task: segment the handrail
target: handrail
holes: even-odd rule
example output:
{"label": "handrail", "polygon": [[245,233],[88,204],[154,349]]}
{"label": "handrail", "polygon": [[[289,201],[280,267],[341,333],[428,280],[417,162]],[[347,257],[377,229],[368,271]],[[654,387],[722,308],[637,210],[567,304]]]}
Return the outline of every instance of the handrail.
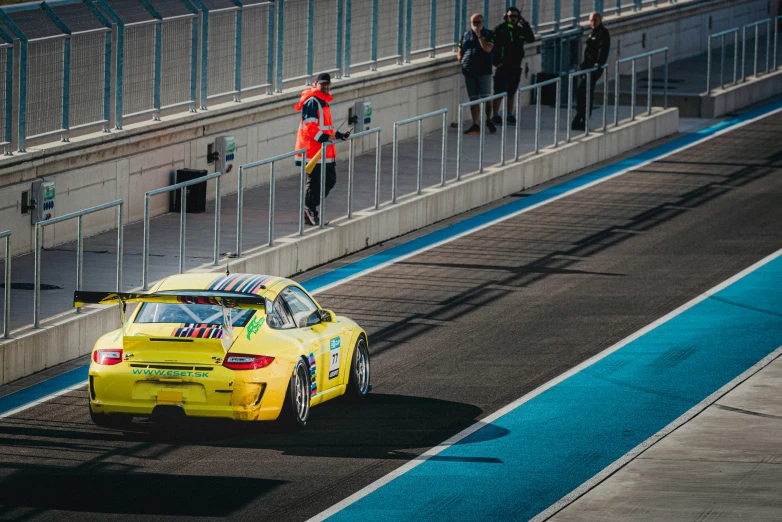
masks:
{"label": "handrail", "polygon": [[[184,188],[200,183],[206,182],[212,179],[216,179],[215,218],[213,251],[214,265],[218,265],[220,226],[220,178],[223,173],[217,172],[212,174],[146,192],[144,198],[144,218],[142,262],[142,289],[147,291],[148,287],[149,230],[150,226],[150,197]],[[187,190],[181,190],[180,217],[180,249],[179,274],[184,273],[185,263],[186,206]]]}
{"label": "handrail", "polygon": [[441,159],[441,179],[440,186],[445,186],[445,169],[447,150],[447,119],[448,109],[444,108],[426,114],[403,120],[394,123],[393,127],[392,154],[392,204],[396,203],[397,197],[398,157],[398,130],[399,126],[417,122],[418,126],[417,132],[418,138],[417,163],[417,193],[419,196],[422,192],[423,166],[423,120],[437,116],[442,115],[442,123],[443,127],[442,132]]}
{"label": "handrail", "polygon": [[769,60],[770,54],[770,42],[771,18],[766,18],[761,20],[747,24],[742,27],[742,56],[741,79],[742,83],[746,81],[745,63],[746,59],[746,35],[747,29],[755,28],[753,68],[753,75],[756,79],[758,75],[757,65],[758,55],[759,26],[766,23],[766,73],[770,72]]}
{"label": "handrail", "polygon": [[274,168],[275,162],[292,157],[298,154],[302,155],[301,169],[300,192],[299,231],[299,235],[303,235],[304,222],[303,221],[304,188],[306,176],[306,158],[305,160],[306,149],[297,149],[297,150],[265,159],[245,164],[239,166],[238,176],[237,205],[237,228],[236,251],[237,258],[242,255],[243,208],[243,184],[244,172],[246,169],[270,164],[270,197],[269,220],[269,231],[268,246],[273,246],[274,228],[275,188],[275,175]]}
{"label": "handrail", "polygon": [[[40,309],[41,248],[41,244],[44,227],[77,218],[77,277],[76,290],[82,290],[83,272],[83,233],[82,220],[83,216],[118,206],[117,227],[118,232],[117,241],[117,273],[116,282],[117,292],[121,291],[122,283],[123,249],[123,234],[124,230],[123,215],[123,208],[124,202],[121,198],[117,200],[35,223],[34,266],[34,327],[39,329]],[[82,308],[77,308],[75,313],[80,313]]]}
{"label": "handrail", "polygon": [[350,135],[348,139],[350,143],[349,145],[348,200],[347,215],[348,219],[352,219],[352,205],[355,162],[354,140],[363,137],[373,134],[376,135],[375,181],[374,207],[376,211],[379,207],[379,186],[381,159],[381,127],[376,127]]}
{"label": "handrail", "polygon": [[541,102],[542,88],[552,84],[556,84],[556,92],[554,124],[554,148],[558,147],[558,137],[559,117],[561,90],[561,77],[557,77],[552,79],[522,87],[517,90],[515,102],[517,123],[515,127],[514,150],[514,161],[518,161],[519,157],[519,147],[521,112],[520,96],[522,92],[535,89],[536,93],[536,103],[535,140],[535,154],[539,153],[540,122],[541,118]]}
{"label": "handrail", "polygon": [[12,230],[7,230],[0,232],[0,239],[5,239],[5,258],[4,281],[5,285],[4,292],[4,307],[3,330],[3,339],[10,339],[10,307],[11,285],[11,242]]}
{"label": "handrail", "polygon": [[[457,173],[456,178],[458,182],[461,178],[461,155],[463,136],[463,125],[462,112],[464,108],[475,105],[479,105],[480,109],[480,114],[479,118],[480,124],[479,155],[479,173],[483,172],[484,141],[485,113],[485,103],[497,99],[503,98],[503,113],[507,113],[507,93],[501,93],[463,103],[459,105],[457,125],[458,124],[456,169]],[[501,143],[500,154],[501,158],[500,165],[505,166],[505,148],[506,122],[507,118],[502,119]]]}
{"label": "handrail", "polygon": [[735,27],[730,29],[709,35],[707,41],[707,63],[706,86],[706,93],[708,96],[711,92],[712,47],[712,39],[716,38],[720,38],[720,50],[721,54],[720,63],[720,88],[724,89],[725,85],[724,78],[725,50],[725,36],[732,34],[734,35],[734,61],[733,82],[734,86],[738,80],[737,72],[738,66],[738,43],[739,27]]}
{"label": "handrail", "polygon": [[[578,76],[586,75],[586,89],[585,110],[587,114],[585,116],[585,136],[589,135],[590,128],[589,124],[591,112],[591,74],[603,69],[607,71],[608,66],[606,63],[597,67],[570,72],[568,75],[568,89],[567,122],[571,122],[572,109],[573,79]],[[606,111],[608,84],[608,74],[606,71],[606,76],[604,92],[603,117],[603,127],[605,130],[606,124]],[[569,143],[571,136],[571,126],[569,123],[566,128],[566,142]]]}
{"label": "handrail", "polygon": [[647,92],[647,115],[651,114],[652,102],[652,59],[656,54],[664,53],[664,79],[663,83],[664,95],[663,107],[667,109],[668,89],[668,57],[669,47],[665,47],[654,50],[615,61],[615,92],[614,115],[614,126],[619,126],[619,121],[618,114],[619,110],[620,88],[620,82],[619,65],[622,63],[631,62],[631,121],[635,121],[636,81],[636,60],[643,58],[647,58],[648,81]]}

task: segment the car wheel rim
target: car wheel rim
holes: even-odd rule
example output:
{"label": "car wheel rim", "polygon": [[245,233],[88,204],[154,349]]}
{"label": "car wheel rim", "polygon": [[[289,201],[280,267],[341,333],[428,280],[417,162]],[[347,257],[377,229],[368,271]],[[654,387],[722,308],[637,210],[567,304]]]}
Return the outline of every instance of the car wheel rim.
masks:
{"label": "car wheel rim", "polygon": [[295,393],[296,409],[299,420],[306,420],[308,412],[309,406],[307,383],[306,377],[304,373],[303,367],[299,367],[296,373],[295,388]]}
{"label": "car wheel rim", "polygon": [[364,343],[362,338],[357,348],[357,359],[356,363],[357,379],[358,388],[361,394],[367,393],[369,382],[369,362]]}

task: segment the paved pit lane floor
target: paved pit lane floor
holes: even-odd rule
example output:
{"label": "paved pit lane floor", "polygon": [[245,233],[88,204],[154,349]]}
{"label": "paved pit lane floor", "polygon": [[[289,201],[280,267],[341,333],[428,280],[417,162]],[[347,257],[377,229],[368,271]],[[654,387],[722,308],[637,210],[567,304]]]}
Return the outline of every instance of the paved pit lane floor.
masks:
{"label": "paved pit lane floor", "polygon": [[[779,137],[782,119],[778,113],[607,181],[520,214],[318,294],[320,304],[356,319],[369,330],[375,390],[364,404],[350,405],[336,400],[313,409],[310,425],[300,434],[279,434],[270,428],[194,422],[159,431],[144,423],[128,435],[99,429],[89,422],[86,391],[80,388],[0,420],[0,518],[79,520],[104,518],[110,513],[137,520],[166,517],[300,520],[314,516],[437,445],[688,302],[782,247],[782,219]],[[501,468],[506,457],[482,453],[434,462],[459,467],[471,460],[470,474]],[[603,457],[574,447],[566,457],[564,472],[581,475]],[[513,425],[481,429],[480,443],[498,444],[515,436]],[[675,382],[670,373],[690,359],[682,355],[658,360],[659,384]],[[459,514],[458,502],[439,498],[419,518]],[[710,377],[710,367],[697,366],[687,377],[699,383]],[[663,401],[657,411],[680,405],[665,394],[648,394]],[[621,450],[622,441],[607,441],[605,453]],[[551,475],[543,493],[560,484],[561,477]],[[750,367],[755,361],[748,354],[741,359]],[[514,203],[534,196],[507,199]]]}

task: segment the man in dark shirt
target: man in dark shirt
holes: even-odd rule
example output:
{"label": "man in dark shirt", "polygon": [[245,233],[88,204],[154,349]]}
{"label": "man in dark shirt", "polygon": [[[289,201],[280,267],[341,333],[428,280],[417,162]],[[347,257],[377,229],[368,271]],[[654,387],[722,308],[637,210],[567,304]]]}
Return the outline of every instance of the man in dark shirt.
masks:
{"label": "man in dark shirt", "polygon": [[[603,26],[601,15],[597,12],[593,12],[590,16],[589,20],[592,31],[587,40],[584,55],[584,59],[580,66],[581,70],[601,67],[607,63],[610,46],[610,36],[608,30]],[[574,130],[584,130],[586,123],[586,75],[583,75],[579,83],[578,94],[577,113],[570,127]],[[590,98],[589,115],[591,115],[594,98],[594,91],[596,83],[603,73],[603,69],[601,68],[597,71],[591,73]]]}
{"label": "man in dark shirt", "polygon": [[[468,95],[470,100],[476,100],[484,97],[491,96],[492,53],[494,38],[494,33],[484,28],[483,16],[477,12],[471,16],[471,30],[464,33],[460,40],[457,57],[461,64]],[[473,124],[463,133],[468,134],[480,134],[480,108],[478,104],[470,106]],[[496,132],[496,128],[491,120],[492,110],[492,102],[486,102],[486,125],[490,132]]]}
{"label": "man in dark shirt", "polygon": [[[493,50],[493,59],[495,67],[494,84],[494,93],[499,94],[504,92],[508,94],[506,112],[506,124],[515,125],[516,121],[513,111],[515,102],[515,95],[519,86],[522,68],[521,64],[525,54],[524,45],[535,41],[534,34],[528,22],[522,18],[518,7],[509,7],[504,17],[504,22],[495,27],[495,44]],[[494,103],[494,115],[493,120],[496,125],[502,123],[502,117],[499,112],[502,105],[502,99],[496,99]]]}

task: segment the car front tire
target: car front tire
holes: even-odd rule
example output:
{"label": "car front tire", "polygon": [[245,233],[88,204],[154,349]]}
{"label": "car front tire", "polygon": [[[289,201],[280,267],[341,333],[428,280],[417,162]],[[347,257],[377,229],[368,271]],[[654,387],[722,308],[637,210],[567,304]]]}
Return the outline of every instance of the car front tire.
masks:
{"label": "car front tire", "polygon": [[366,397],[371,390],[370,369],[370,361],[366,338],[362,334],[357,341],[353,353],[349,374],[349,378],[346,395],[349,399],[360,400]]}

